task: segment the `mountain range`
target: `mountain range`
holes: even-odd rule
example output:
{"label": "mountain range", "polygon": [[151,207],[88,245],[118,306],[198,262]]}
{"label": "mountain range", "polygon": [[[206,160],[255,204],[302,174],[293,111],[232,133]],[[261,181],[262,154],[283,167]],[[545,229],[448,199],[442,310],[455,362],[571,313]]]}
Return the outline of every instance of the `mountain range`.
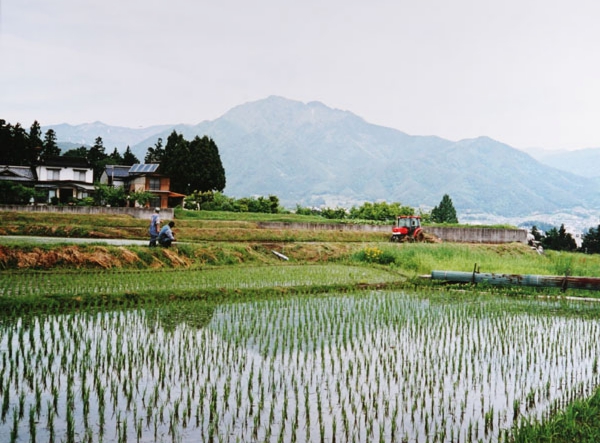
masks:
{"label": "mountain range", "polygon": [[[589,165],[597,165],[600,158],[600,148],[583,154],[578,151],[567,153],[561,158],[534,156],[488,137],[451,141],[435,136],[413,136],[396,129],[375,125],[350,112],[331,108],[319,102],[305,103],[275,96],[237,106],[215,120],[202,122],[196,125],[163,125],[137,129],[108,126],[99,122],[74,126],[64,124],[41,128],[55,130],[59,144],[92,145],[97,137],[101,137],[108,154],[116,147],[122,153],[128,145],[142,162],[148,148],[155,145],[160,136],[165,144],[169,134],[175,130],[189,140],[198,135],[211,137],[218,147],[226,174],[226,194],[233,197],[277,195],[284,206],[292,209],[298,204],[306,206],[350,207],[368,201],[385,200],[428,210],[440,202],[444,194],[449,194],[459,214],[477,213],[508,217],[564,211],[597,211],[600,207],[600,178]],[[576,165],[581,161],[585,162],[579,170]]]}

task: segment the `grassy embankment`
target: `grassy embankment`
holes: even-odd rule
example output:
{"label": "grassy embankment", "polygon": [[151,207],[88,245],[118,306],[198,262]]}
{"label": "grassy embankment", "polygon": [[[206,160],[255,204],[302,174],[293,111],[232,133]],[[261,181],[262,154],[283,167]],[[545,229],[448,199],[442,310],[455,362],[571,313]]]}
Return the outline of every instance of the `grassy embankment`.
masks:
{"label": "grassy embankment", "polygon": [[[146,240],[147,221],[124,216],[17,213],[4,213],[0,234],[80,237],[95,238],[98,242],[89,244],[47,243],[17,241],[0,246],[2,304],[31,305],[50,298],[52,307],[57,303],[93,304],[114,299],[119,303],[125,298],[139,302],[146,297],[178,297],[225,298],[242,293],[254,296],[258,294],[303,291],[349,290],[371,286],[400,288],[431,284],[418,277],[434,270],[472,271],[475,265],[483,272],[526,274],[594,276],[600,267],[600,257],[549,251],[543,257],[522,244],[480,245],[442,243],[402,244],[389,243],[389,233],[336,230],[264,229],[258,226],[259,221],[324,222],[321,218],[292,215],[245,214],[177,211],[175,232],[179,242],[171,249],[150,249],[144,245],[113,246],[100,243],[103,238]],[[560,295],[557,290],[512,288],[513,293],[540,293]],[[334,268],[341,275],[344,266],[348,267],[345,277],[335,277]],[[290,261],[282,261],[273,251],[287,255]],[[244,276],[249,276],[262,285],[249,284]],[[569,295],[591,295],[578,292]]]}

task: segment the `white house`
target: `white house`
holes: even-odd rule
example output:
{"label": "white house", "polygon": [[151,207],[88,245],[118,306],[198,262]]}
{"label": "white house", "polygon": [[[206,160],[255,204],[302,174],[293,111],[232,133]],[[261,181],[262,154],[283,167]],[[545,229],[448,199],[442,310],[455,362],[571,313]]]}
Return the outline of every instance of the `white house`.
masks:
{"label": "white house", "polygon": [[78,157],[52,157],[41,161],[35,167],[37,178],[35,188],[46,191],[48,196],[48,202],[53,202],[68,203],[76,199],[81,199],[89,196],[94,192],[93,179],[93,170],[87,159]]}

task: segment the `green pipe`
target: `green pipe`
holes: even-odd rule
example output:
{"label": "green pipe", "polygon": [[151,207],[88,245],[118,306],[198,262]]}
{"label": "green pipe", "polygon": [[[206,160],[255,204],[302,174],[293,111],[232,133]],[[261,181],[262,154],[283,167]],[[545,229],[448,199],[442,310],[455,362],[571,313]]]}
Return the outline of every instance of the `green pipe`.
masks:
{"label": "green pipe", "polygon": [[590,277],[558,276],[518,274],[503,274],[453,271],[446,271],[434,270],[431,274],[432,280],[442,280],[450,282],[465,283],[480,283],[485,282],[492,285],[511,286],[558,287],[564,290],[569,289],[577,289],[600,290],[600,278]]}

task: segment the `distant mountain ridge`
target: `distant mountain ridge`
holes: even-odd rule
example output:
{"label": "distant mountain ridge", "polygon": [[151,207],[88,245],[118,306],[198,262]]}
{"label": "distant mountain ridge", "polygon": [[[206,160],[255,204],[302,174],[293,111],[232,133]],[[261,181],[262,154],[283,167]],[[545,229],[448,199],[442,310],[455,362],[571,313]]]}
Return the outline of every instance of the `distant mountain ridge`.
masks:
{"label": "distant mountain ridge", "polygon": [[[128,144],[136,156],[142,160],[148,147],[154,146],[160,136],[165,144],[169,134],[175,130],[187,139],[205,135],[214,139],[219,149],[227,179],[226,194],[237,197],[256,195],[277,195],[286,207],[321,205],[349,207],[367,201],[398,201],[409,206],[430,208],[438,204],[444,194],[449,194],[459,212],[479,212],[509,216],[581,208],[600,209],[599,181],[577,175],[544,165],[525,153],[500,142],[484,137],[453,142],[434,136],[412,136],[398,130],[371,124],[351,112],[332,109],[319,102],[304,103],[274,96],[265,99],[236,106],[216,120],[202,122],[196,125],[157,126],[138,130],[132,129],[127,142],[127,128],[102,127],[97,123],[85,129],[89,132],[102,129],[106,132],[94,132],[92,140],[101,135],[108,153],[113,150],[112,144],[121,139],[118,149],[122,152]],[[65,140],[65,128],[54,126],[59,141]]]}
{"label": "distant mountain ridge", "polygon": [[132,146],[152,137],[153,135],[173,127],[173,125],[161,125],[135,129],[133,128],[120,127],[107,125],[101,122],[94,122],[77,125],[63,124],[47,126],[42,127],[43,132],[51,128],[56,132],[58,142],[72,147],[89,146],[93,146],[97,137],[101,137],[105,148],[108,153],[112,152],[115,147],[121,152],[124,152],[127,146]]}
{"label": "distant mountain ridge", "polygon": [[600,170],[598,167],[600,164],[600,148],[587,148],[573,151],[551,151],[543,150],[530,153],[532,156],[542,163],[552,167],[574,173],[574,174],[592,178],[600,178]]}

